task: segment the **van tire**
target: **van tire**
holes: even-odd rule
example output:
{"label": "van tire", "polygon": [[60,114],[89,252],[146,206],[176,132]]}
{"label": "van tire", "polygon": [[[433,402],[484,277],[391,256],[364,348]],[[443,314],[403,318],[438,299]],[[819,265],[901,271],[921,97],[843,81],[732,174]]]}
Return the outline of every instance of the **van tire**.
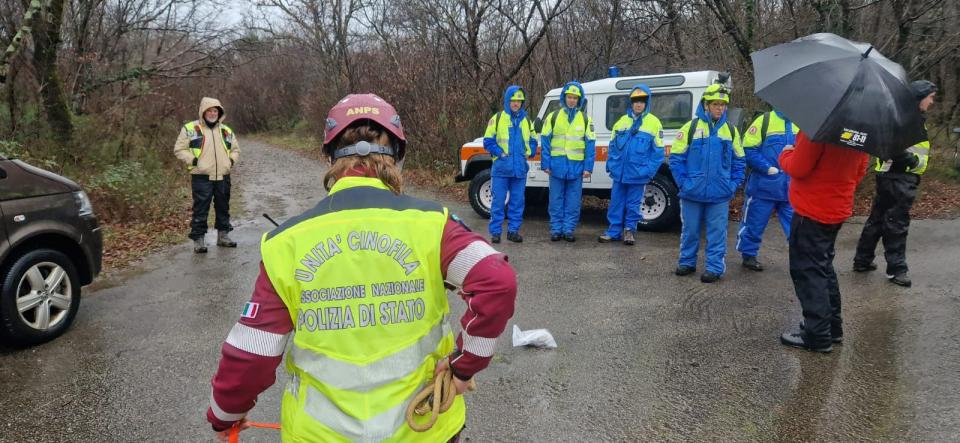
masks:
{"label": "van tire", "polygon": [[490,218],[490,207],[492,200],[492,190],[491,169],[484,169],[476,174],[471,180],[468,192],[471,205],[476,213],[484,218]]}
{"label": "van tire", "polygon": [[[0,275],[0,335],[6,338],[9,343],[19,347],[34,345],[48,341],[62,334],[72,323],[79,309],[81,290],[80,280],[74,264],[66,255],[56,250],[41,248],[29,252],[16,259],[4,275]],[[46,293],[47,288],[34,286],[44,286],[42,281],[28,278],[28,272],[40,272],[43,279],[55,273],[61,273],[62,278],[55,288],[49,288],[51,295],[46,297],[42,304],[28,310],[21,314],[17,307],[18,299],[23,300],[25,296],[33,290],[42,290]],[[47,322],[53,324],[41,329],[29,323],[34,322],[39,326],[42,322],[39,316],[42,309],[46,314]]]}
{"label": "van tire", "polygon": [[677,187],[669,177],[663,174],[658,174],[646,185],[645,194],[641,206],[642,219],[638,225],[638,230],[653,231],[664,231],[680,227],[680,205]]}

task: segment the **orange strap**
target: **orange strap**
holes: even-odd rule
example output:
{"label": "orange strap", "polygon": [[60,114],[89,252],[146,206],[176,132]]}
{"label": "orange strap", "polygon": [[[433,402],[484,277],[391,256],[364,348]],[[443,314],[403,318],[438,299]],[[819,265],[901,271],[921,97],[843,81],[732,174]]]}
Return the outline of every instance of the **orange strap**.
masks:
{"label": "orange strap", "polygon": [[[245,422],[248,427],[265,428],[280,430],[280,424],[276,423]],[[239,427],[239,423],[230,428],[229,433],[229,443],[239,443],[239,434],[241,430]]]}

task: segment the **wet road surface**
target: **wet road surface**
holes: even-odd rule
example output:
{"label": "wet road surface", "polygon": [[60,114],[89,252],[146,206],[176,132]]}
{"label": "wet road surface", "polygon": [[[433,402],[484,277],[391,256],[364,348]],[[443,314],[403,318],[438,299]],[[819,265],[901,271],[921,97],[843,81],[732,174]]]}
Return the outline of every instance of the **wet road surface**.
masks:
{"label": "wet road surface", "polygon": [[[479,390],[468,395],[467,441],[960,441],[960,271],[960,221],[917,221],[911,228],[908,255],[915,287],[906,290],[886,282],[881,273],[855,274],[849,268],[861,225],[852,220],[841,231],[836,261],[844,304],[845,342],[827,356],[781,347],[776,338],[801,318],[788,273],[785,239],[774,222],[769,227],[760,257],[767,268],[762,274],[741,269],[734,249],[735,225],[731,222],[726,274],[720,284],[702,285],[696,275],[675,278],[678,233],[640,233],[635,247],[595,243],[606,222],[601,211],[586,210],[576,243],[551,243],[543,209],[528,209],[524,244],[501,243],[520,276],[517,312],[499,343],[495,360],[478,378]],[[220,346],[252,290],[259,260],[258,237],[271,227],[259,214],[267,212],[279,221],[309,208],[324,195],[321,165],[293,154],[251,142],[233,178],[245,212],[234,216],[239,249],[210,248],[208,255],[194,255],[188,242],[147,258],[139,268],[85,289],[81,309],[70,331],[54,342],[26,350],[0,350],[0,442],[125,441],[213,441],[204,413],[209,399],[209,381],[218,363]],[[560,345],[555,351],[510,347],[510,328],[516,323],[521,329],[548,328]],[[287,376],[279,370],[278,384],[262,395],[250,418],[259,421],[278,421],[280,386]],[[465,203],[445,202],[475,230],[485,232],[485,223]],[[242,441],[276,441],[279,436],[272,430],[244,431]],[[453,294],[450,303],[458,318],[465,306]],[[441,198],[428,191],[414,192],[422,197]]]}

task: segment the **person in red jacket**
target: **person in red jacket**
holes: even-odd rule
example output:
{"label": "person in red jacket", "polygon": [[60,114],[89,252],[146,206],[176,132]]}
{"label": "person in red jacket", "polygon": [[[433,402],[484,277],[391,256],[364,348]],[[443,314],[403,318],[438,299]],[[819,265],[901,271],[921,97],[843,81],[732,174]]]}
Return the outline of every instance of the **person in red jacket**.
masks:
{"label": "person in red jacket", "polygon": [[[372,94],[348,95],[330,110],[323,149],[332,164],[323,181],[327,187],[334,182],[328,196],[313,209],[282,224],[272,234],[298,228],[301,236],[309,235],[308,229],[320,229],[306,222],[332,214],[350,212],[354,218],[332,219],[322,226],[363,222],[376,231],[376,224],[409,223],[372,215],[359,209],[376,202],[378,211],[391,210],[398,214],[435,212],[441,205],[402,195],[399,162],[403,157],[406,143],[399,117],[392,105]],[[222,347],[222,359],[212,381],[212,393],[206,417],[219,437],[226,442],[226,432],[234,425],[244,428],[245,415],[254,407],[258,396],[275,382],[276,369],[289,349],[287,368],[309,364],[313,358],[330,364],[312,367],[317,376],[330,375],[349,365],[351,354],[338,360],[314,350],[317,355],[297,353],[299,342],[341,338],[353,340],[362,328],[339,328],[335,331],[314,331],[300,322],[295,329],[289,305],[291,299],[280,296],[289,292],[289,284],[270,271],[279,253],[271,249],[272,255],[264,254],[251,298]],[[481,235],[470,231],[460,219],[451,214],[441,221],[437,258],[423,255],[423,266],[431,281],[442,281],[449,288],[456,288],[468,307],[460,320],[461,331],[456,337],[453,353],[436,360],[436,373],[450,368],[457,393],[465,391],[472,377],[490,364],[497,339],[513,314],[518,280],[505,255],[492,248]],[[336,431],[346,440],[365,440],[364,436],[375,435],[375,420],[361,421],[330,401],[334,414],[309,415],[320,422],[350,419],[360,421],[357,427],[345,427]],[[336,275],[335,270],[373,265],[376,254],[357,254],[343,261],[340,254],[326,260],[326,275]],[[383,347],[375,340],[356,348],[357,353],[378,349],[388,358],[411,349],[425,354],[418,361],[433,361],[439,346],[407,347],[396,351]],[[409,367],[399,363],[383,366],[378,377],[394,380],[422,378],[425,374],[415,371],[408,376]],[[284,422],[284,437],[310,439],[296,433],[311,424],[300,423],[290,427]],[[403,423],[404,406],[383,413],[387,423]],[[380,390],[365,390],[349,391],[361,401],[371,401]],[[368,328],[383,328],[384,335],[396,331],[380,320],[369,324]],[[306,382],[300,379],[298,371],[288,384],[288,389]],[[455,428],[440,441],[456,441],[459,434]],[[289,417],[291,405],[284,403],[284,415]],[[357,383],[370,382],[359,375]],[[431,284],[430,291],[444,290]],[[420,258],[414,250],[411,260]],[[433,294],[420,297],[429,301]]]}
{"label": "person in red jacket", "polygon": [[832,344],[842,342],[841,296],[836,273],[833,266],[834,248],[838,233],[846,219],[852,215],[854,191],[866,172],[869,158],[867,154],[841,146],[825,143],[813,142],[801,131],[797,136],[795,147],[787,146],[778,158],[783,171],[790,176],[789,199],[795,211],[789,237],[789,266],[796,293],[802,308],[803,319],[798,330],[787,331],[781,335],[781,344],[818,352],[832,352]]}

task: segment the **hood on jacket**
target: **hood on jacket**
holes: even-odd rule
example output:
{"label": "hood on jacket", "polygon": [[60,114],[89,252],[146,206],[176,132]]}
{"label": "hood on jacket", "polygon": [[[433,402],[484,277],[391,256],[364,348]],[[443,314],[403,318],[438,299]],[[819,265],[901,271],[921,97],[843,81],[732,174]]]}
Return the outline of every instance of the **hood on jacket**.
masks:
{"label": "hood on jacket", "polygon": [[204,121],[203,115],[206,110],[212,107],[216,107],[220,110],[219,116],[218,123],[222,122],[225,118],[225,111],[220,101],[214,98],[207,97],[203,97],[200,103],[199,109],[198,113],[200,121]]}
{"label": "hood on jacket", "polygon": [[566,104],[565,95],[563,91],[566,91],[569,86],[573,86],[579,89],[580,93],[580,97],[578,101],[576,109],[582,108],[586,100],[584,90],[582,86],[579,82],[571,81],[566,83],[561,90],[561,95],[560,100],[561,106],[565,109],[571,110],[574,108],[568,108]]}
{"label": "hood on jacket", "polygon": [[525,90],[521,87],[517,85],[512,85],[507,87],[505,91],[503,101],[504,111],[508,114],[512,114],[510,108],[510,99],[517,90],[522,91],[525,98],[522,103],[520,111],[518,111],[517,115],[512,115],[515,117],[519,117],[521,118],[526,116],[526,111],[525,113],[528,98]]}
{"label": "hood on jacket", "polygon": [[[645,100],[646,104],[645,108],[642,114],[644,116],[650,113],[650,108],[652,93],[648,86],[644,84],[639,84],[632,88],[630,95],[632,95],[635,91],[640,90],[644,91],[647,95]],[[632,105],[632,99],[630,106],[629,104],[628,113],[631,118],[635,119],[638,117],[633,114]]]}

